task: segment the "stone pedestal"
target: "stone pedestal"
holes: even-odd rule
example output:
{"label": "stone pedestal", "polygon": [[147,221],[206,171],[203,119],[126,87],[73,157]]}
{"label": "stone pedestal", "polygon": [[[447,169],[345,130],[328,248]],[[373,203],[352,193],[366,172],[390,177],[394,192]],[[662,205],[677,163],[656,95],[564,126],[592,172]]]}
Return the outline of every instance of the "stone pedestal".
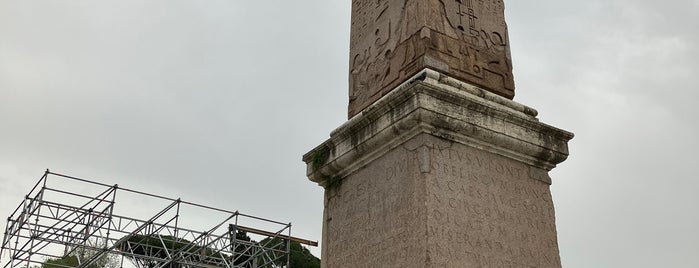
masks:
{"label": "stone pedestal", "polygon": [[353,267],[560,267],[553,205],[549,188],[551,180],[547,173],[568,156],[567,143],[574,134],[540,123],[533,109],[426,68],[386,95],[331,133],[331,138],[304,156],[308,178],[326,188],[322,246],[322,264],[324,268]]}

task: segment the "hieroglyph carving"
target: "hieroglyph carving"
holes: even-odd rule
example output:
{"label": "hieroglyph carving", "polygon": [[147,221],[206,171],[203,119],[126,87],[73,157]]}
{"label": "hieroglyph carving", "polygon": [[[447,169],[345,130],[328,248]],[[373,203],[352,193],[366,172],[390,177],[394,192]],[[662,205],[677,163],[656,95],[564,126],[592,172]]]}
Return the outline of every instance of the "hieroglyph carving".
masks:
{"label": "hieroglyph carving", "polygon": [[[446,16],[451,26],[459,32],[459,40],[469,45],[461,47],[459,56],[463,59],[459,65],[454,67],[461,71],[485,81],[477,83],[485,87],[489,87],[497,93],[502,95],[507,91],[514,91],[514,85],[511,73],[511,63],[507,33],[507,28],[504,16],[504,4],[502,0],[440,0],[444,7]],[[453,54],[447,47],[437,47],[441,52]]]}
{"label": "hieroglyph carving", "polygon": [[499,95],[509,98],[514,97],[514,86],[507,29],[504,17],[504,4],[502,0],[353,0],[350,54],[350,98],[349,113],[350,117],[356,114],[419,71],[424,68],[430,68],[466,82],[474,84]]}
{"label": "hieroglyph carving", "polygon": [[476,20],[478,17],[476,16],[473,4],[473,0],[466,0],[446,1],[442,0],[442,2],[445,7],[445,11],[451,25],[463,31],[466,29],[465,25],[468,25],[469,32],[477,34],[478,30],[476,27]]}
{"label": "hieroglyph carving", "polygon": [[370,87],[383,86],[387,85],[397,78],[398,67],[391,69],[391,61],[399,40],[400,28],[404,16],[400,13],[404,10],[405,0],[379,0],[367,1],[353,0],[353,9],[351,43],[350,76],[350,102],[359,97],[366,98]]}

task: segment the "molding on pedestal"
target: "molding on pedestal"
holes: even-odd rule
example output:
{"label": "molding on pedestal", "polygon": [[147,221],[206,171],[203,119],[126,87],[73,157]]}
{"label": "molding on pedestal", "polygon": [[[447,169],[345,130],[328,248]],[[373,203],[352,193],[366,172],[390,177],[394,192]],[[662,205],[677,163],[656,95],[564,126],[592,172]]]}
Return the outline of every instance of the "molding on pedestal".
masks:
{"label": "molding on pedestal", "polygon": [[[429,69],[425,69],[332,132],[329,139],[303,156],[303,161],[307,163],[307,175],[309,179],[325,187],[339,178],[343,178],[375,159],[420,133],[426,133],[513,159],[541,169],[550,170],[567,158],[568,154],[567,142],[575,136],[571,133],[539,122],[536,110]],[[542,176],[542,180],[550,183],[548,176]]]}

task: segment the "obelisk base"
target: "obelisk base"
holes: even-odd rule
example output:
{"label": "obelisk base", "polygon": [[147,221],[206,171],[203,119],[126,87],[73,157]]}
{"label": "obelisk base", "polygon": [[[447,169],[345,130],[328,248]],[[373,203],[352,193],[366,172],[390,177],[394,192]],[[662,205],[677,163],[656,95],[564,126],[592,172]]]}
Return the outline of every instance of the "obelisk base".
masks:
{"label": "obelisk base", "polygon": [[551,182],[547,172],[568,157],[567,142],[574,136],[570,133],[541,123],[536,119],[535,110],[427,69],[397,88],[332,133],[330,139],[305,155],[303,159],[308,165],[308,178],[326,188],[322,248],[322,266],[326,268],[347,267],[560,267],[554,212],[549,186]]}

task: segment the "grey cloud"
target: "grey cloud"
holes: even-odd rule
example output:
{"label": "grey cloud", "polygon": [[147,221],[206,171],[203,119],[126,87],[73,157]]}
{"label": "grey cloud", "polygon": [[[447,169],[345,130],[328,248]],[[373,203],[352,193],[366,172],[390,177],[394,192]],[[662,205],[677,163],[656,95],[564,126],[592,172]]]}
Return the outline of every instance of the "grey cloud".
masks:
{"label": "grey cloud", "polygon": [[[9,214],[45,168],[163,194],[291,222],[299,236],[320,240],[322,189],[306,180],[301,155],[326,139],[330,131],[344,122],[346,115],[350,1],[105,1],[0,1],[0,213]],[[517,88],[517,101],[539,109],[542,121],[577,133],[571,144],[571,158],[552,173],[561,254],[565,267],[698,267],[697,250],[699,216],[695,211],[697,183],[694,176],[697,118],[693,103],[699,98],[693,78],[698,69],[698,1],[567,1],[541,0],[533,1],[506,1]],[[259,202],[262,195],[274,195],[274,202]]]}

